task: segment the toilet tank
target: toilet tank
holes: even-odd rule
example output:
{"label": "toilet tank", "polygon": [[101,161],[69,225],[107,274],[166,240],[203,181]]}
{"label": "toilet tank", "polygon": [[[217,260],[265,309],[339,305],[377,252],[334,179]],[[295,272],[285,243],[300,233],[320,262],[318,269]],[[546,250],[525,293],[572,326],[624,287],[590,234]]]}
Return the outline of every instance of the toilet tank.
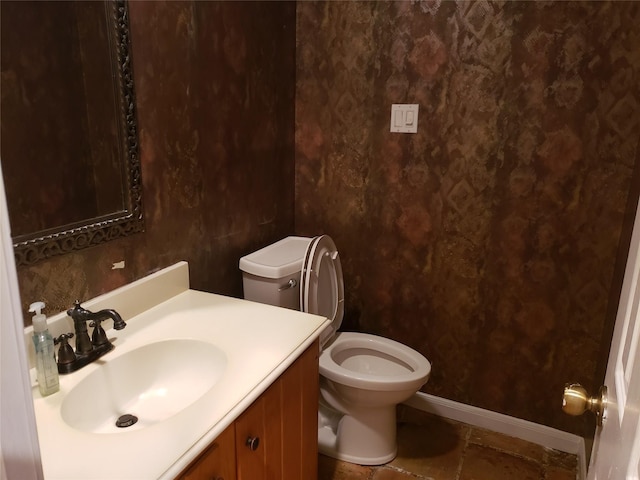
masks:
{"label": "toilet tank", "polygon": [[243,290],[245,299],[257,302],[298,310],[300,309],[300,274],[304,257],[307,247],[312,239],[305,237],[290,236],[245,256],[240,259],[239,266],[243,276]]}

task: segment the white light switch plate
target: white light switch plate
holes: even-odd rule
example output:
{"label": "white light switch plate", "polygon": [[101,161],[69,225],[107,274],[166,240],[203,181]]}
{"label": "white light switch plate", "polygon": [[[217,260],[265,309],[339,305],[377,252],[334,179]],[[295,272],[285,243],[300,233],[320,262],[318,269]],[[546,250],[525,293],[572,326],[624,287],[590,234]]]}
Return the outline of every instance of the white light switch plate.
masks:
{"label": "white light switch plate", "polygon": [[417,133],[419,104],[392,104],[390,126],[390,132],[411,133]]}

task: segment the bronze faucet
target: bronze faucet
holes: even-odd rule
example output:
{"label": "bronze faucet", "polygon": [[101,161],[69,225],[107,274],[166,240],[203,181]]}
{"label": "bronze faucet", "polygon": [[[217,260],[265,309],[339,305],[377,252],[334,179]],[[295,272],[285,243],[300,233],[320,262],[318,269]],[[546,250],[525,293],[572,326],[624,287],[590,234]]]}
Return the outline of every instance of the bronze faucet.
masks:
{"label": "bronze faucet", "polygon": [[[69,309],[66,313],[73,319],[76,341],[75,353],[69,345],[67,340],[75,334],[63,334],[55,339],[55,343],[60,345],[58,353],[58,371],[62,374],[70,373],[83,367],[112,350],[114,346],[108,339],[104,330],[101,325],[101,321],[111,318],[114,323],[114,329],[119,330],[125,328],[126,324],[115,310],[109,309],[92,312],[82,307],[79,301],[76,301],[73,308]],[[88,325],[94,328],[92,334],[89,338],[87,322],[92,322]]]}

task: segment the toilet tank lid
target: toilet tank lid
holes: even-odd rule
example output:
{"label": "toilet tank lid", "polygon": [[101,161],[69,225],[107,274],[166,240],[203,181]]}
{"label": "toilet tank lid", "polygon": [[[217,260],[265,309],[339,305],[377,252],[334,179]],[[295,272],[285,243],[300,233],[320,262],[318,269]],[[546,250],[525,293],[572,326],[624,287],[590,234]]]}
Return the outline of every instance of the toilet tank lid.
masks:
{"label": "toilet tank lid", "polygon": [[261,277],[274,279],[284,277],[295,274],[299,275],[302,267],[303,257],[311,238],[305,237],[290,236],[245,256],[240,259],[239,264],[239,268],[244,272]]}

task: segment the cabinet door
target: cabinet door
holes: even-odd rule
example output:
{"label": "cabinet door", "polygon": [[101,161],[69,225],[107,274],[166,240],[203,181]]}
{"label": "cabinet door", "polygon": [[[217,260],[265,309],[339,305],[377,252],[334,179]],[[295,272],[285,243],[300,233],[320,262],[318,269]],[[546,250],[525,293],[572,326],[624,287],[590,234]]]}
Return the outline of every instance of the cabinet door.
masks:
{"label": "cabinet door", "polygon": [[187,470],[179,479],[182,480],[236,480],[235,432],[234,425],[231,425],[223,431],[211,445]]}
{"label": "cabinet door", "polygon": [[[236,436],[237,478],[244,480],[267,480],[266,467],[276,467],[276,460],[279,464],[279,458],[274,458],[273,448],[279,448],[279,442],[276,437],[278,429],[273,430],[278,419],[269,418],[266,412],[268,395],[272,391],[272,387],[256,400],[235,422]],[[269,437],[265,434],[269,431]]]}
{"label": "cabinet door", "polygon": [[316,341],[280,378],[282,433],[282,478],[288,480],[313,480],[317,478],[318,466],[318,414],[319,380],[318,361],[319,347]]}
{"label": "cabinet door", "polygon": [[312,480],[317,478],[317,426],[318,390],[318,343],[314,342],[277,381],[237,419],[236,426],[237,480]]}

